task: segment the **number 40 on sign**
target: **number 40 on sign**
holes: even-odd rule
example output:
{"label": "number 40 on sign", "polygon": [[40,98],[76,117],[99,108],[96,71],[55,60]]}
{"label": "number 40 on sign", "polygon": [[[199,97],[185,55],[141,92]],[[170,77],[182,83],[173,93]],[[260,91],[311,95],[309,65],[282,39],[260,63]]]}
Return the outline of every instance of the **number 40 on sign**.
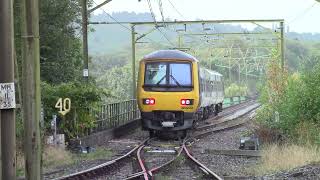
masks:
{"label": "number 40 on sign", "polygon": [[64,116],[65,115],[69,112],[70,112],[71,108],[71,102],[70,98],[64,98],[66,99],[59,98],[55,106],[55,108],[59,109],[58,113],[59,111],[59,113]]}

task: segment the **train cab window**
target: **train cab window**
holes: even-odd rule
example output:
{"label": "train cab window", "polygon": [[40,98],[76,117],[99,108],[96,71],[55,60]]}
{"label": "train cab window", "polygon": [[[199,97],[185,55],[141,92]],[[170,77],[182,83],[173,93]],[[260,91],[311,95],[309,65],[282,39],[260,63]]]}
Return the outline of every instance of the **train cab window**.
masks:
{"label": "train cab window", "polygon": [[146,67],[146,71],[145,84],[153,85],[158,84],[166,84],[166,80],[167,64],[165,63],[148,63]]}
{"label": "train cab window", "polygon": [[169,80],[169,84],[171,85],[175,85],[190,86],[192,85],[191,80],[191,66],[190,64],[182,63],[176,63],[178,64],[171,63],[170,65]]}
{"label": "train cab window", "polygon": [[191,91],[193,87],[192,84],[191,63],[186,63],[166,62],[149,62],[151,63],[146,63],[145,74],[145,78],[143,88],[147,91],[175,91],[180,92]]}

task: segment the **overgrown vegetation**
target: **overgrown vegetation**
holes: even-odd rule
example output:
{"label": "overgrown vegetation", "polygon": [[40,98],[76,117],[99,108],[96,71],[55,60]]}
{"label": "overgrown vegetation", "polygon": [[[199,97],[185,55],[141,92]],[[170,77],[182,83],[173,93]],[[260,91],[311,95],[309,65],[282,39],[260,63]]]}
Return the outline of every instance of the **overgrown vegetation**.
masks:
{"label": "overgrown vegetation", "polygon": [[251,170],[256,175],[261,175],[274,172],[281,171],[289,170],[298,167],[306,165],[312,163],[320,161],[320,151],[318,147],[314,146],[308,146],[288,145],[284,145],[280,146],[275,144],[264,147],[262,151],[262,156],[260,160],[259,159],[260,163]]}
{"label": "overgrown vegetation", "polygon": [[[89,130],[95,126],[95,117],[88,111],[95,109],[102,102],[102,98],[108,96],[109,94],[108,92],[102,89],[98,88],[91,84],[85,84],[77,82],[63,83],[59,85],[51,85],[47,83],[43,82],[42,85],[42,92],[43,94],[42,99],[45,115],[45,119],[50,120],[54,114],[58,115],[59,119],[58,126],[61,132],[62,133],[66,134],[67,138],[74,138],[77,136],[82,136],[87,134]],[[54,106],[59,98],[71,98],[72,107],[70,112],[64,116],[60,115],[57,110]],[[50,128],[50,121],[46,121],[46,126],[44,127]]]}
{"label": "overgrown vegetation", "polygon": [[[307,48],[301,49],[303,57],[298,57],[302,60],[299,65],[298,71],[292,72],[287,72],[280,67],[279,58],[279,53],[274,52],[273,59],[269,64],[266,77],[265,82],[260,88],[261,95],[259,101],[264,105],[258,110],[256,118],[259,124],[256,133],[265,144],[261,161],[255,168],[255,174],[262,174],[291,169],[300,166],[315,162],[320,162],[320,153],[319,149],[320,141],[320,98],[320,61],[319,51],[311,50]],[[314,47],[318,47],[320,44],[313,44]]]}
{"label": "overgrown vegetation", "polygon": [[[99,147],[94,151],[87,154],[73,154],[70,152],[64,149],[58,147],[50,146],[45,146],[44,149],[43,158],[43,162],[44,172],[48,171],[48,170],[60,167],[66,166],[75,165],[86,162],[91,161],[110,158],[113,154],[113,153],[110,149],[102,147]],[[23,154],[18,154],[17,157],[17,176],[23,176],[24,174],[24,159]]]}
{"label": "overgrown vegetation", "polygon": [[259,111],[257,117],[258,121],[271,128],[279,129],[282,133],[298,143],[320,144],[320,115],[319,111],[320,105],[320,101],[319,97],[320,93],[320,64],[319,64],[309,71],[300,73],[295,73],[291,75],[286,79],[283,79],[281,85],[277,85],[278,81],[274,87],[270,85],[262,89],[262,94],[261,101],[264,105]]}
{"label": "overgrown vegetation", "polygon": [[320,57],[319,50],[315,50],[319,47],[319,43],[307,43],[301,48],[297,47],[302,43],[295,43],[290,40],[288,48],[300,53],[296,56],[291,53],[287,53],[288,62],[287,67],[289,71],[281,69],[280,62],[280,56],[279,52],[273,51],[273,59],[269,63],[266,75],[260,88],[260,100],[262,107],[258,110],[256,118],[258,123],[258,127],[255,132],[264,144],[262,157],[260,163],[254,167],[254,173],[259,175],[278,171],[287,170],[315,162],[320,162],[319,156],[320,154],[319,148],[320,142],[320,98]]}

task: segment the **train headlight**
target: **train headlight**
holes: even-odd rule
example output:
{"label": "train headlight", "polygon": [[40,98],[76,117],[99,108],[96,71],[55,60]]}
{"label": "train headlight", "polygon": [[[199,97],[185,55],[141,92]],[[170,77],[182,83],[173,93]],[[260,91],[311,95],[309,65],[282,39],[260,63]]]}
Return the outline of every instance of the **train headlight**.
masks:
{"label": "train headlight", "polygon": [[153,98],[144,98],[143,100],[143,104],[146,105],[154,105],[155,103],[155,99]]}
{"label": "train headlight", "polygon": [[181,99],[180,104],[183,105],[193,105],[193,99]]}
{"label": "train headlight", "polygon": [[187,102],[183,99],[182,101],[181,99],[181,105],[185,105],[186,103]]}

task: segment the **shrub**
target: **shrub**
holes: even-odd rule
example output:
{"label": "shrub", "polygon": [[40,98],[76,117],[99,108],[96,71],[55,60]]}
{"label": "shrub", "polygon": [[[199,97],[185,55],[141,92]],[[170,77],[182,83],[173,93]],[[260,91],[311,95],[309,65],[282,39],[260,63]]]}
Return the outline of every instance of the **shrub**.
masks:
{"label": "shrub", "polygon": [[285,85],[279,94],[271,99],[272,93],[270,93],[268,87],[263,88],[261,92],[262,96],[261,100],[264,104],[262,108],[258,112],[257,119],[260,123],[272,128],[275,128],[281,130],[281,132],[297,142],[320,143],[320,137],[319,131],[320,121],[320,115],[319,111],[320,107],[320,64],[319,66],[314,67],[312,71],[300,74],[296,73],[291,75],[286,81]]}
{"label": "shrub", "polygon": [[[66,134],[67,138],[72,138],[78,136],[85,135],[89,129],[95,126],[94,122],[96,117],[92,117],[89,112],[91,108],[92,109],[96,108],[101,101],[103,96],[108,96],[108,92],[94,86],[94,84],[84,84],[76,82],[71,83],[65,83],[58,85],[54,86],[46,83],[42,83],[42,99],[45,116],[45,124],[46,128],[49,128],[52,117],[53,114],[59,115],[60,122],[58,122],[59,128],[62,132]],[[58,109],[55,108],[55,105],[59,98],[70,98],[72,105],[70,112],[64,116],[58,113]]]}

